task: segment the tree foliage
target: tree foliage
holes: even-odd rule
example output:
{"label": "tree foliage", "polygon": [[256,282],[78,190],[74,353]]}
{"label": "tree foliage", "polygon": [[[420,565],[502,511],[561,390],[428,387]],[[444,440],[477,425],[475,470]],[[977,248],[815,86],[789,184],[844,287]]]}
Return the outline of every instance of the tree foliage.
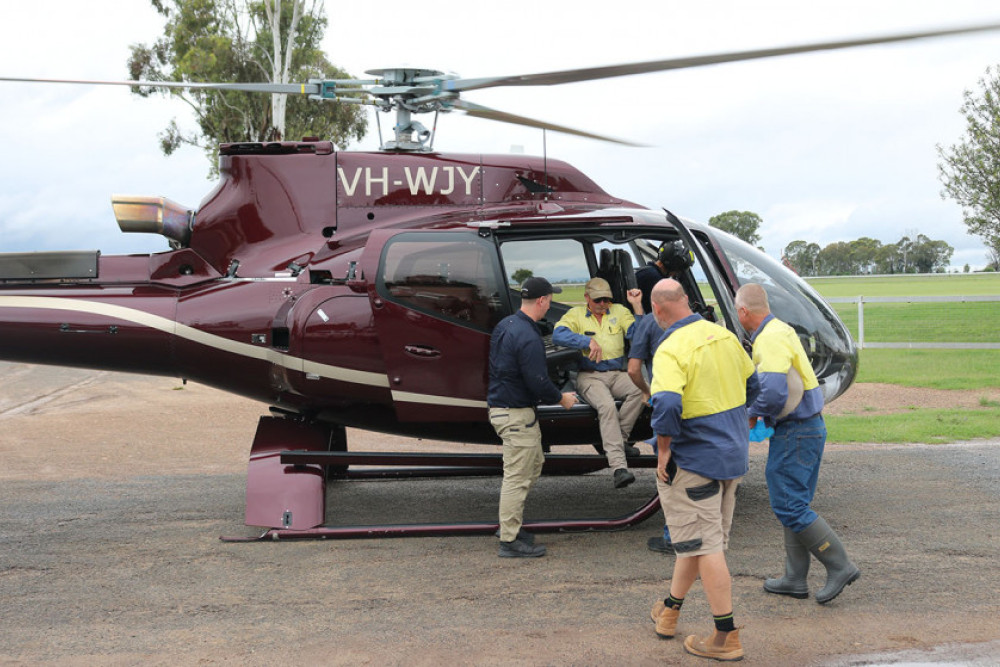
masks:
{"label": "tree foliage", "polygon": [[533,277],[533,271],[529,269],[523,268],[519,268],[511,274],[511,278],[519,285],[529,278]]}
{"label": "tree foliage", "polygon": [[967,124],[964,139],[947,149],[937,146],[941,160],[938,164],[939,174],[943,184],[942,198],[951,197],[962,207],[964,221],[970,233],[982,238],[988,248],[988,260],[1000,271],[1000,181],[1000,69],[991,67],[979,82],[980,92],[966,91],[961,109]]}
{"label": "tree foliage", "polygon": [[[314,0],[307,6],[306,0],[149,0],[166,21],[164,34],[153,45],[132,44],[128,67],[131,79],[194,82],[304,82],[311,78],[349,78],[348,74],[330,64],[320,46],[327,24],[322,0]],[[174,119],[160,136],[162,151],[168,156],[183,144],[199,146],[207,153],[215,174],[218,142],[268,141],[315,136],[329,139],[341,146],[364,136],[367,124],[364,112],[357,106],[311,100],[304,96],[272,95],[231,91],[208,91],[135,87],[132,92],[145,98],[154,93],[176,95],[193,108],[199,130],[185,133]]]}
{"label": "tree foliage", "polygon": [[752,212],[731,210],[712,217],[708,222],[710,226],[720,229],[737,237],[749,244],[756,247],[760,240],[758,232],[763,219],[757,214]]}
{"label": "tree foliage", "polygon": [[905,236],[894,244],[883,244],[875,239],[864,237],[852,241],[832,243],[821,249],[817,244],[799,240],[793,241],[784,248],[784,256],[798,274],[809,276],[914,273],[932,273],[945,271],[955,250],[945,241],[933,240],[922,234],[917,234],[915,240]]}
{"label": "tree foliage", "polygon": [[784,249],[783,256],[792,267],[794,271],[800,275],[817,275],[817,260],[821,247],[816,243],[799,240],[795,240],[788,244]]}

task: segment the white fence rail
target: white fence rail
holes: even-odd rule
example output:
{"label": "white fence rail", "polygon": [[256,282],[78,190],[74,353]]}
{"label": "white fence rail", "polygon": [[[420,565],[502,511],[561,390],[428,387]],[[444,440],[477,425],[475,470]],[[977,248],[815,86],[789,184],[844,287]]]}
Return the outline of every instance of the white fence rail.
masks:
{"label": "white fence rail", "polygon": [[[1000,294],[979,296],[833,297],[825,299],[832,304],[856,303],[857,307],[856,340],[859,348],[936,349],[1000,349]],[[882,319],[882,326],[890,322],[895,331],[880,328],[879,323],[871,323],[870,331],[866,331],[865,304],[925,304],[929,303],[952,304],[968,304],[968,308],[942,308],[939,319],[925,308],[920,309],[917,320],[911,322],[897,310],[897,317]],[[944,339],[931,341],[909,340],[884,340],[902,337],[900,330],[908,334],[934,330],[933,338]],[[841,314],[850,329],[852,323],[842,310]],[[981,339],[976,341],[966,340],[970,337]],[[949,341],[949,335],[957,339]],[[976,323],[987,325],[977,327]]]}

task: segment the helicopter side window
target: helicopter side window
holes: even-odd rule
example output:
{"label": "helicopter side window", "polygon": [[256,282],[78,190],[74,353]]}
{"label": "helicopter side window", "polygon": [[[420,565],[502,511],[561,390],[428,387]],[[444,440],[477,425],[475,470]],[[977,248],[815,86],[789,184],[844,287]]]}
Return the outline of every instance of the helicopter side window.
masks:
{"label": "helicopter side window", "polygon": [[546,277],[552,284],[562,284],[562,292],[553,296],[553,305],[545,320],[554,323],[572,306],[584,303],[582,286],[590,277],[583,245],[571,239],[544,239],[546,240],[508,241],[501,244],[501,252],[511,298],[515,309],[520,307],[519,285],[529,276]]}
{"label": "helicopter side window", "polygon": [[425,240],[398,240],[388,245],[384,254],[379,286],[390,300],[414,309],[488,331],[504,316],[492,248],[476,241],[452,241],[429,238]]}

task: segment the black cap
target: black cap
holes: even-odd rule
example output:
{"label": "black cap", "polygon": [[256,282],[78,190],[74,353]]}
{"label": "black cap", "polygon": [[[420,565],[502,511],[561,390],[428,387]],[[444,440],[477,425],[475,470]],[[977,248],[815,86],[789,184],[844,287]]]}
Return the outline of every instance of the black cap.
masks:
{"label": "black cap", "polygon": [[521,297],[524,299],[536,299],[550,294],[562,292],[561,288],[552,286],[549,281],[542,277],[530,277],[523,282],[521,288]]}

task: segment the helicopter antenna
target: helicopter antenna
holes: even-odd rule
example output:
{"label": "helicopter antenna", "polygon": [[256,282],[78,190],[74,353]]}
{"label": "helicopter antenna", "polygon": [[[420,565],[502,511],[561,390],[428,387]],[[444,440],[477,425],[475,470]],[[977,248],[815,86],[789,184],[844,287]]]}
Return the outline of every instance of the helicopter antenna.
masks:
{"label": "helicopter antenna", "polygon": [[375,116],[377,125],[379,140],[379,146],[380,150],[384,150],[384,145],[382,133],[382,129],[380,119],[379,111],[376,109]]}
{"label": "helicopter antenna", "polygon": [[433,151],[433,146],[436,135],[437,124],[440,110],[435,110],[434,120],[432,128],[429,149],[431,151]]}
{"label": "helicopter antenna", "polygon": [[547,158],[547,131],[544,127],[542,130],[543,134],[543,167],[545,191],[545,198],[547,201],[550,190],[548,181]]}

